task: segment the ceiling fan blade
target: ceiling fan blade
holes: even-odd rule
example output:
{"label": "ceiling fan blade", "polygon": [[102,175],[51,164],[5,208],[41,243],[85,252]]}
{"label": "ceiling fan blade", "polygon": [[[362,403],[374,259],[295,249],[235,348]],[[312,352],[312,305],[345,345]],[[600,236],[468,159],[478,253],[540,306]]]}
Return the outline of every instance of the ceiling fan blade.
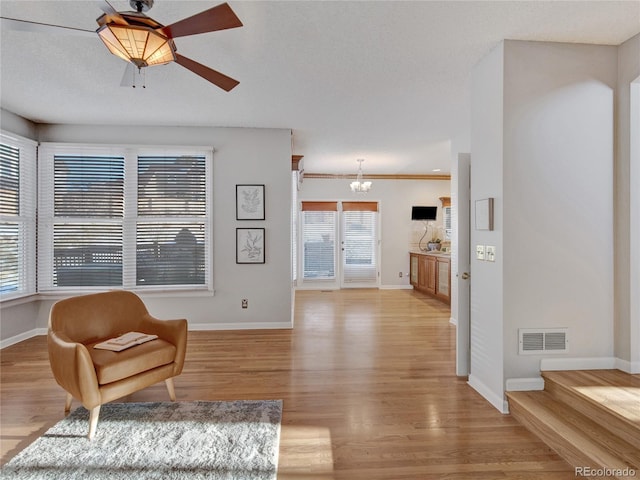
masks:
{"label": "ceiling fan blade", "polygon": [[239,81],[225,75],[199,63],[195,61],[176,53],[176,63],[177,63],[186,68],[219,87],[228,92],[238,85]]}
{"label": "ceiling fan blade", "polygon": [[170,38],[192,35],[239,27],[244,26],[227,3],[224,3],[217,6],[159,29],[158,32]]}
{"label": "ceiling fan blade", "polygon": [[29,21],[5,17],[0,17],[2,28],[6,28],[12,30],[40,33],[57,34],[61,33],[65,34],[95,37],[95,31],[57,25]]}
{"label": "ceiling fan blade", "polygon": [[103,12],[107,14],[111,14],[118,13],[108,0],[100,0],[99,3],[99,7]]}
{"label": "ceiling fan blade", "polygon": [[133,87],[135,84],[134,79],[135,81],[135,65],[132,63],[127,63],[123,75],[120,85],[122,87]]}
{"label": "ceiling fan blade", "polygon": [[107,0],[100,0],[99,7],[104,13],[107,17],[105,23],[114,23],[120,25],[127,25],[129,24],[124,17],[123,18]]}

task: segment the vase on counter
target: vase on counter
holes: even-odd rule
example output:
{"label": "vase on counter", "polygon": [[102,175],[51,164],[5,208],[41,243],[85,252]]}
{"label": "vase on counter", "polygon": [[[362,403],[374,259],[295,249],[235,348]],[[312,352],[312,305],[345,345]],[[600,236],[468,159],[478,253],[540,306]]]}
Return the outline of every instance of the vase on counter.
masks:
{"label": "vase on counter", "polygon": [[439,251],[441,248],[441,243],[439,242],[428,242],[427,245],[428,251]]}

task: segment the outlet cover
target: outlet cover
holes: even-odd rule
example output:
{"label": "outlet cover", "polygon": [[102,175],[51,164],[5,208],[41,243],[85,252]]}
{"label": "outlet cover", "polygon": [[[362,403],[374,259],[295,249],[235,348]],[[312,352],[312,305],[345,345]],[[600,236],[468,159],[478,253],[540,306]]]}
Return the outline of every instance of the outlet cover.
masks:
{"label": "outlet cover", "polygon": [[485,260],[491,262],[495,262],[496,247],[487,245],[485,248]]}
{"label": "outlet cover", "polygon": [[484,261],[485,259],[485,246],[483,245],[477,245],[476,248],[476,259],[479,260]]}

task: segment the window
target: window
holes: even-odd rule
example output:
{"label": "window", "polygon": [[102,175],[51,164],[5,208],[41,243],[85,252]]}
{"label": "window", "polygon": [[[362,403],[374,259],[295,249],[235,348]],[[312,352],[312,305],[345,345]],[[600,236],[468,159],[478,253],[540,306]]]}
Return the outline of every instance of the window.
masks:
{"label": "window", "polygon": [[343,234],[343,282],[347,284],[351,283],[359,285],[377,283],[378,262],[377,257],[378,234],[377,236],[378,205],[376,202],[342,202]]}
{"label": "window", "polygon": [[94,156],[54,155],[53,162],[53,285],[58,287],[85,286],[123,286],[122,258],[124,205],[124,156]]}
{"label": "window", "polygon": [[452,234],[452,206],[445,206],[443,209],[444,213],[443,218],[443,223],[445,234],[445,240],[450,242]]}
{"label": "window", "polygon": [[291,218],[291,249],[292,271],[292,283],[295,285],[297,281],[297,251],[298,221],[298,199],[299,177],[300,173],[295,169],[292,173],[292,189]]}
{"label": "window", "polygon": [[304,254],[303,259],[303,279],[335,279],[336,263],[336,244],[335,239],[337,207],[337,202],[302,202],[302,238]]}
{"label": "window", "polygon": [[204,156],[157,157],[153,156],[138,157],[138,191],[137,200],[138,218],[136,230],[136,285],[201,285],[205,283],[205,232],[207,224],[206,191],[206,165]]}
{"label": "window", "polygon": [[0,298],[4,300],[35,293],[35,251],[36,226],[35,222],[36,190],[36,143],[20,137],[0,134]]}
{"label": "window", "polygon": [[163,149],[162,153],[147,149],[52,145],[43,145],[41,157],[40,238],[40,291],[49,291],[64,288],[78,289],[95,287],[118,286],[125,288],[207,288],[211,277],[209,265],[210,219],[210,166],[211,152],[188,149]]}

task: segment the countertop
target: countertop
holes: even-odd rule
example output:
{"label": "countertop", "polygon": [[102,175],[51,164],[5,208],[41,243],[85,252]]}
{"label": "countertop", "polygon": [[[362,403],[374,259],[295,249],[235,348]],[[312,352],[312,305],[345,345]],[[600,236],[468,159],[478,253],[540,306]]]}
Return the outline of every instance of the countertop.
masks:
{"label": "countertop", "polygon": [[451,256],[450,252],[442,252],[435,250],[437,251],[426,251],[414,250],[410,250],[410,253],[414,254],[423,255],[427,255],[441,257],[445,257],[449,258]]}

